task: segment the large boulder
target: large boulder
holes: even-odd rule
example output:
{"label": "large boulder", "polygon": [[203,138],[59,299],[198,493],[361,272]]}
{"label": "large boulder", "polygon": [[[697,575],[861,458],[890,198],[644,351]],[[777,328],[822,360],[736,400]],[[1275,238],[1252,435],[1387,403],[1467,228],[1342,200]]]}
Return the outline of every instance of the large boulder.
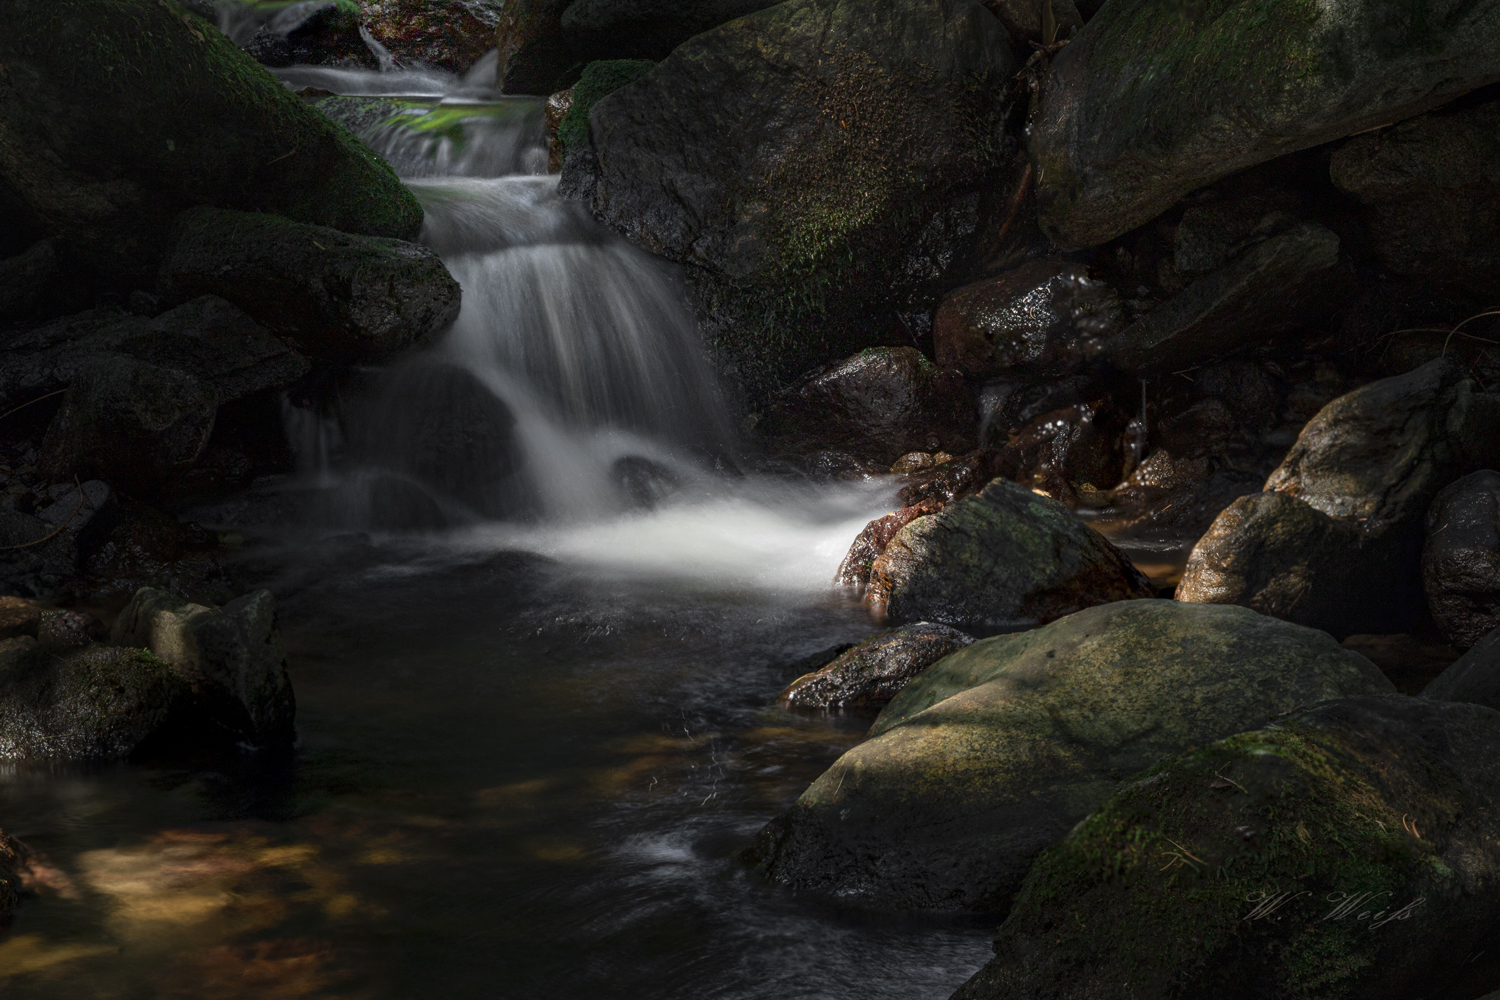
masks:
{"label": "large boulder", "polygon": [[875,611],[894,621],[930,620],[955,625],[1000,626],[1046,622],[1093,605],[1154,595],[1149,583],[1111,543],[1073,516],[1062,504],[1004,479],[995,479],[978,494],[960,499],[934,514],[918,517],[898,530],[872,565],[864,601]]}
{"label": "large boulder", "polygon": [[126,755],[165,722],[186,686],[169,665],[145,650],[98,645],[62,652],[25,637],[6,641],[0,652],[0,760],[112,758]]}
{"label": "large boulder", "polygon": [[1437,0],[1417,16],[1400,3],[1336,0],[1317,6],[1282,0],[1216,0],[1186,7],[1176,0],[1145,0],[1139,3],[1106,4],[1055,59],[1045,80],[1031,135],[1041,224],[1059,245],[1067,249],[1099,245],[1156,217],[1189,192],[1251,165],[1416,115],[1500,78],[1500,9],[1463,0]]}
{"label": "large boulder", "polygon": [[1037,630],[982,640],[944,658],[906,686],[878,717],[869,740],[845,754],[759,836],[754,849],[762,870],[774,880],[872,906],[941,911],[1003,912],[1038,851],[1056,842],[1114,792],[1119,782],[1170,754],[1262,724],[1284,711],[1323,699],[1392,690],[1375,666],[1324,634],[1237,608],[1190,606],[1168,601],[1130,601],[1088,609]]}
{"label": "large boulder", "polygon": [[1439,700],[1469,702],[1500,710],[1500,627],[1481,638],[1466,652],[1429,683],[1421,692],[1422,697]]}
{"label": "large boulder", "polygon": [[350,234],[270,215],[199,207],[184,213],[174,227],[170,247],[161,265],[157,283],[164,294],[177,301],[207,294],[223,297],[310,356],[337,363],[381,361],[403,348],[422,343],[452,324],[460,308],[461,289],[436,254],[426,247],[400,240]]}
{"label": "large boulder", "polygon": [[1496,981],[1500,967],[1490,953],[1500,926],[1500,718],[1494,709],[1384,694],[1329,702],[1160,763],[1103,804],[1032,868],[995,942],[996,957],[955,994],[955,1000],[1103,1000],[1295,997],[1356,997],[1366,1000],[1478,996]]}
{"label": "large boulder", "polygon": [[373,236],[415,239],[423,217],[419,204],[378,156],[298,98],[221,33],[171,3],[140,0],[17,0],[7,6],[7,29],[0,38],[0,60],[6,67],[0,90],[0,188],[14,193],[16,227],[56,236],[64,253],[110,285],[148,285],[162,254],[173,220],[187,206],[207,204],[278,214],[312,224]]}
{"label": "large boulder", "polygon": [[757,429],[777,451],[802,452],[817,449],[837,449],[887,468],[903,455],[916,450],[962,452],[972,440],[978,417],[975,402],[959,371],[937,367],[913,347],[868,349],[813,373],[775,398]]}
{"label": "large boulder", "polygon": [[1450,484],[1434,499],[1427,516],[1427,536],[1422,558],[1422,577],[1430,611],[1442,634],[1458,648],[1467,648],[1500,625],[1500,472],[1485,469]]}
{"label": "large boulder", "polygon": [[163,591],[147,588],[138,591],[120,614],[109,638],[116,645],[148,648],[188,686],[191,703],[185,723],[208,734],[255,746],[288,744],[294,739],[295,699],[279,639],[273,596],[264,589],[235,599],[221,609],[183,602]]}
{"label": "large boulder", "polygon": [[1265,495],[1244,497],[1225,509],[1192,551],[1177,596],[1180,601],[1238,603],[1343,635],[1359,632],[1414,631],[1424,624],[1419,565],[1427,507],[1438,492],[1466,469],[1484,464],[1497,443],[1497,400],[1478,392],[1452,359],[1438,359],[1412,372],[1372,383],[1331,401],[1306,425],[1287,456],[1264,484]]}
{"label": "large boulder", "polygon": [[1338,263],[1340,242],[1334,233],[1317,223],[1303,223],[1265,239],[1217,271],[1204,276],[1119,333],[1102,347],[1105,357],[1118,368],[1134,374],[1162,374],[1193,367],[1202,362],[1264,340],[1337,305],[1337,298],[1328,295],[1325,280]]}
{"label": "large boulder", "polygon": [[947,626],[922,622],[883,632],[842,653],[825,666],[799,677],[778,696],[778,703],[793,710],[834,711],[873,714],[883,708],[910,681],[935,662],[973,642],[971,637]]}
{"label": "large boulder", "polygon": [[1074,374],[1087,368],[1106,339],[1120,329],[1124,318],[1118,295],[1105,282],[1090,278],[1086,266],[1047,258],[954,290],[943,299],[933,321],[934,352],[939,363],[982,377],[1044,378]]}
{"label": "large boulder", "polygon": [[1478,294],[1490,294],[1500,273],[1500,125],[1500,101],[1473,108],[1435,113],[1354,138],[1332,153],[1329,170],[1334,183],[1364,204],[1374,250],[1382,265],[1394,274],[1465,284]]}
{"label": "large boulder", "polygon": [[[1005,83],[1017,68],[1006,28],[976,0],[790,0],[696,36],[680,45],[654,71],[598,101],[589,119],[595,163],[564,164],[563,183],[587,196],[597,217],[650,251],[684,264],[711,321],[721,363],[751,387],[780,382],[829,356],[877,343],[901,343],[921,334],[937,296],[976,270],[991,223],[1009,206],[1003,122],[1011,106]],[[596,174],[580,183],[569,174],[586,167]]]}

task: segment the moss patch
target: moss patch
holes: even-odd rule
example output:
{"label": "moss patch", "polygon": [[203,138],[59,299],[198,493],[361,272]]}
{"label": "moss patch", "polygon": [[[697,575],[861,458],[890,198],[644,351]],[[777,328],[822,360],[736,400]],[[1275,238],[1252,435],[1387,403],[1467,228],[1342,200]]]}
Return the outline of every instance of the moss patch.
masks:
{"label": "moss patch", "polygon": [[601,98],[649,73],[658,64],[649,60],[600,60],[587,64],[573,90],[573,100],[571,106],[558,125],[558,138],[565,156],[569,150],[581,150],[588,145],[588,118],[593,107]]}

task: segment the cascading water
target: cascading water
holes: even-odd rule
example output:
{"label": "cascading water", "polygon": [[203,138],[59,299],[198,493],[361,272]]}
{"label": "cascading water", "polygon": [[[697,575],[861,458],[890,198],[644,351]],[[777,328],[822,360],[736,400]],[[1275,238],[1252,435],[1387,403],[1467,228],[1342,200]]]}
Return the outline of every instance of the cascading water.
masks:
{"label": "cascading water", "polygon": [[[323,520],[340,530],[443,531],[430,544],[474,548],[519,548],[626,570],[811,588],[825,587],[847,544],[869,518],[888,509],[889,489],[878,483],[816,487],[741,474],[731,419],[701,352],[694,323],[672,268],[599,227],[580,207],[557,196],[557,178],[546,175],[546,139],[539,100],[481,94],[472,73],[467,84],[450,83],[458,97],[393,102],[391,117],[362,131],[362,138],[395,166],[426,209],[422,240],[438,252],[463,288],[463,307],[455,326],[432,348],[372,378],[341,404],[347,458],[334,476],[323,466]],[[331,453],[329,429],[305,414],[295,414],[290,435]],[[396,75],[340,70],[320,72],[370,78]],[[377,94],[385,84],[365,81],[353,90]]]}

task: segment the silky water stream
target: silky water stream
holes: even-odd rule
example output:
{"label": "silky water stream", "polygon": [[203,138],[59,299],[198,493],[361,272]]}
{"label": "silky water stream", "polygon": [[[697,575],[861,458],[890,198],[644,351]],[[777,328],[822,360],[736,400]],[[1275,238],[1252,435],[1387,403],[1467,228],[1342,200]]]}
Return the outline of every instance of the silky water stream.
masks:
{"label": "silky water stream", "polygon": [[[21,998],[717,998],[944,998],[989,957],[985,926],[862,916],[764,885],[736,859],[758,829],[861,736],[866,722],[788,715],[771,704],[804,655],[869,634],[872,623],[828,586],[843,551],[865,521],[891,507],[888,484],[813,487],[749,474],[670,273],[560,201],[546,169],[537,103],[469,94],[429,102],[443,129],[391,128],[366,136],[398,162],[429,213],[425,234],[464,286],[464,311],[448,336],[416,357],[340,389],[334,405],[286,407],[303,472],[194,515],[255,538],[256,572],[276,594],[298,700],[299,744],[293,756],[136,760],[103,766],[13,770],[0,775],[0,819],[44,857],[45,891],[25,904],[0,944],[0,997]],[[376,90],[390,81],[354,76],[344,88]]]}

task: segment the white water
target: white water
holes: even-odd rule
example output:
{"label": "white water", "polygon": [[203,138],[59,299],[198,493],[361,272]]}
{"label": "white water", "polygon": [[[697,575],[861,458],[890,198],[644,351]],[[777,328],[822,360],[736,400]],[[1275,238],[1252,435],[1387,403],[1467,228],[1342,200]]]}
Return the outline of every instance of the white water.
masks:
{"label": "white water", "polygon": [[421,355],[381,375],[342,413],[348,456],[330,467],[341,434],[310,412],[289,413],[288,429],[303,443],[305,475],[327,486],[324,516],[333,528],[425,534],[430,552],[463,559],[503,550],[531,551],[603,575],[680,580],[697,585],[811,592],[826,590],[850,543],[867,521],[894,507],[893,488],[885,482],[815,485],[744,473],[731,417],[702,354],[694,321],[672,268],[599,227],[576,205],[557,197],[555,176],[530,176],[519,164],[545,169],[545,137],[538,114],[494,114],[494,105],[463,121],[461,149],[443,149],[418,130],[387,123],[362,137],[399,167],[427,213],[421,238],[439,253],[463,289],[463,310],[448,334]]}

